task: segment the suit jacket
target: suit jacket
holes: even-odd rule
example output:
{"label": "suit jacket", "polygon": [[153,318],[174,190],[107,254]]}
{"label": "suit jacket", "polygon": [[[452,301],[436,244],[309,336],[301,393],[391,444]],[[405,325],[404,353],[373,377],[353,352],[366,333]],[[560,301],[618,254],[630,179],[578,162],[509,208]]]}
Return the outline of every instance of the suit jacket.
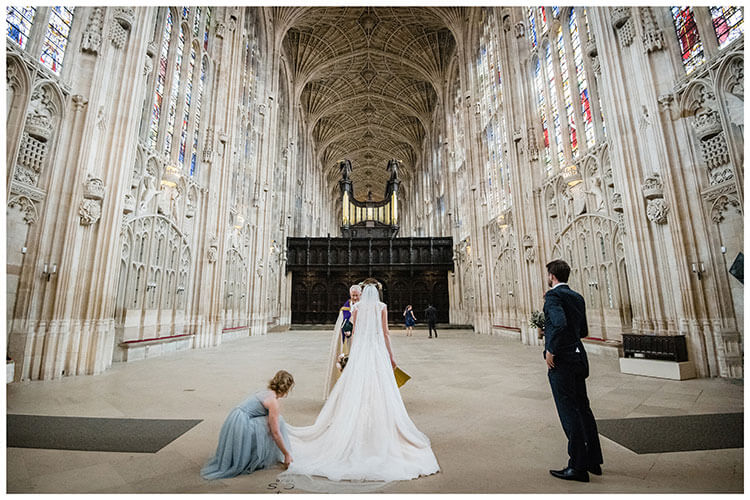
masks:
{"label": "suit jacket", "polygon": [[425,310],[425,313],[427,321],[432,323],[436,322],[437,318],[437,309],[431,306]]}
{"label": "suit jacket", "polygon": [[569,285],[560,285],[548,291],[545,296],[544,312],[545,320],[545,350],[555,355],[562,352],[573,350],[579,345],[580,339],[586,337],[588,333],[584,298],[578,293],[570,289]]}

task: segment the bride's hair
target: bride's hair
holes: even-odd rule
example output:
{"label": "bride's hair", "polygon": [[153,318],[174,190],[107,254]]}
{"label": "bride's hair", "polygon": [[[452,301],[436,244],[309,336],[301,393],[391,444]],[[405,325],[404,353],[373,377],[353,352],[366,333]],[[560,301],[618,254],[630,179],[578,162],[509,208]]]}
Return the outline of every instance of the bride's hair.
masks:
{"label": "bride's hair", "polygon": [[269,381],[268,388],[273,391],[280,397],[284,396],[286,394],[290,391],[294,384],[294,380],[292,375],[288,372],[284,370],[281,370],[276,373],[274,377]]}
{"label": "bride's hair", "polygon": [[381,301],[383,299],[382,292],[382,286],[380,282],[379,282],[375,279],[370,277],[366,279],[361,283],[363,290],[367,285],[371,285],[376,287],[378,291],[378,294]]}

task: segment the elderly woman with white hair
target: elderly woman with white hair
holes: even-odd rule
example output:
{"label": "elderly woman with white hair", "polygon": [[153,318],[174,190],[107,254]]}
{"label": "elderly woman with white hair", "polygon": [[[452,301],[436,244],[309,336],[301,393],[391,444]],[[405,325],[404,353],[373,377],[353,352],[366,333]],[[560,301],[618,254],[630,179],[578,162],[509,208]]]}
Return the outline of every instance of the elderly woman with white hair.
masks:
{"label": "elderly woman with white hair", "polygon": [[359,300],[362,289],[360,285],[355,284],[349,288],[350,297],[341,308],[336,322],[331,343],[329,355],[329,362],[326,379],[325,396],[326,399],[335,385],[343,370],[342,356],[348,357],[351,348],[352,336],[351,307]]}

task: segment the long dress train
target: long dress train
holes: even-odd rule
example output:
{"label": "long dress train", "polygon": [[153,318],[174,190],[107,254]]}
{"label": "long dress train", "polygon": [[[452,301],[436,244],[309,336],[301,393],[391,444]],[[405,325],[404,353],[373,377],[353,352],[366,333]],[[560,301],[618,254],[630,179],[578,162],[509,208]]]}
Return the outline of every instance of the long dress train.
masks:
{"label": "long dress train", "polygon": [[406,480],[439,472],[439,466],[431,448],[429,438],[418,429],[408,415],[395,380],[384,339],[381,317],[385,304],[379,302],[377,288],[367,285],[360,301],[356,306],[358,316],[354,328],[354,339],[348,363],[313,425],[306,427],[287,426],[294,463],[279,477],[308,476],[322,476],[335,481],[385,481]]}

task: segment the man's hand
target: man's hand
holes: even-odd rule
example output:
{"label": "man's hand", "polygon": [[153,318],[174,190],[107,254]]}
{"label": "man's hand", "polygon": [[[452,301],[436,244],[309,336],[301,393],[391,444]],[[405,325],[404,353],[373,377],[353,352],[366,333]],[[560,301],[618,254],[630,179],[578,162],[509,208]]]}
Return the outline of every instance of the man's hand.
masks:
{"label": "man's hand", "polygon": [[545,360],[549,370],[555,367],[554,360],[553,361],[554,356],[553,354],[547,351],[545,356]]}

